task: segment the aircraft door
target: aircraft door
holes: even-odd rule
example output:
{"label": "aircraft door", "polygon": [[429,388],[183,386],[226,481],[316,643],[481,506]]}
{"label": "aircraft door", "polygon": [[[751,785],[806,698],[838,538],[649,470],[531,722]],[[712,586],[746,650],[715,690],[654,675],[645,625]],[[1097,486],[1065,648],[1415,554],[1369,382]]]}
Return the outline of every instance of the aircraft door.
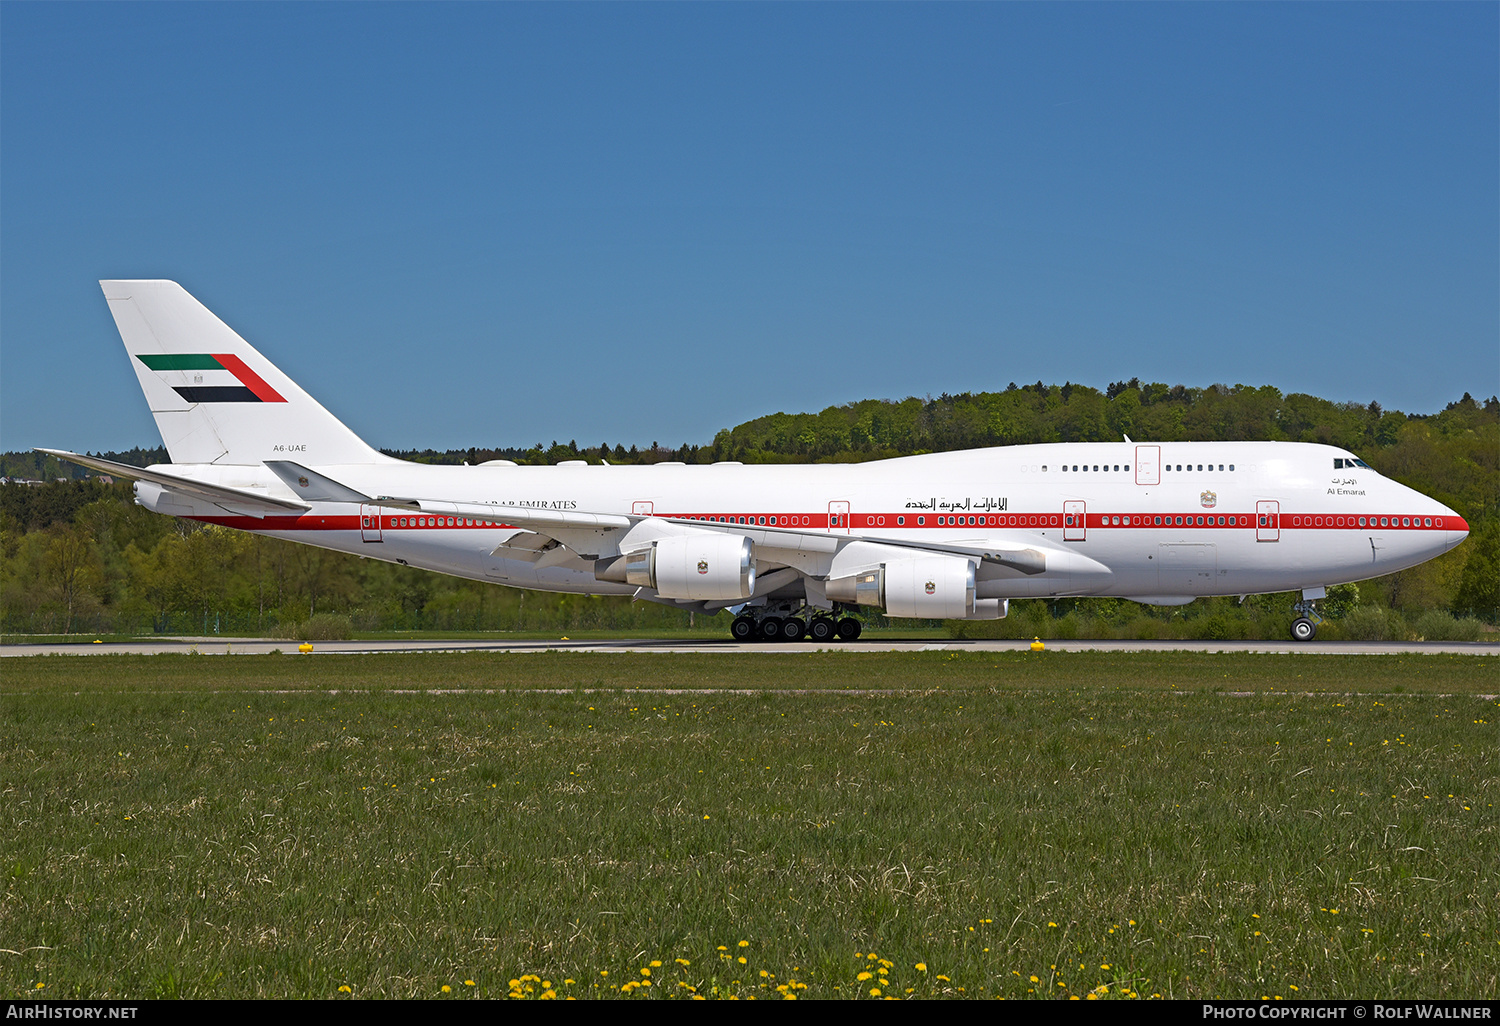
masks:
{"label": "aircraft door", "polygon": [[1086,541],[1086,504],[1082,501],[1064,501],[1064,541]]}
{"label": "aircraft door", "polygon": [[633,503],[632,513],[636,516],[643,516],[650,517],[654,515],[654,503],[651,501],[637,501]]}
{"label": "aircraft door", "polygon": [[1148,445],[1137,445],[1136,450],[1135,470],[1136,474],[1136,484],[1141,485],[1159,485],[1161,464],[1160,455],[1160,446]]}
{"label": "aircraft door", "polygon": [[850,533],[850,503],[846,501],[830,501],[828,509],[828,528],[832,532]]}
{"label": "aircraft door", "polygon": [[383,542],[382,527],[382,511],[380,507],[362,503],[360,510],[360,521],[363,542]]}
{"label": "aircraft door", "polygon": [[1279,541],[1279,501],[1257,501],[1257,542],[1274,542]]}

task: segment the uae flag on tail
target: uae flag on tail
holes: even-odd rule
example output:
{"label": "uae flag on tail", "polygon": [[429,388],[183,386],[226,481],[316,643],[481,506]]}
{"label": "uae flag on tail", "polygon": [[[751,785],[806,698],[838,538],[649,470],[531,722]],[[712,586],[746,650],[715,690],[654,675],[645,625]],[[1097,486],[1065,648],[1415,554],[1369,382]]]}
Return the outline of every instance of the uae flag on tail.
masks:
{"label": "uae flag on tail", "polygon": [[136,358],[157,374],[185,400],[192,403],[253,402],[283,402],[287,401],[237,356],[230,354],[136,354]]}

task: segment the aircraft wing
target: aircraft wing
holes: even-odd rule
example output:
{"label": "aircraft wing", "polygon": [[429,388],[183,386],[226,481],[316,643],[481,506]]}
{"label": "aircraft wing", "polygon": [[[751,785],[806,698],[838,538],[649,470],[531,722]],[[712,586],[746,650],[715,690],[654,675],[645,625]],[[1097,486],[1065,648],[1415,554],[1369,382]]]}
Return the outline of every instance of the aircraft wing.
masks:
{"label": "aircraft wing", "polygon": [[281,499],[253,490],[236,488],[184,478],[164,471],[141,468],[62,450],[39,448],[37,450],[70,462],[122,478],[150,482],[192,498],[241,511],[264,514],[269,513],[305,512],[310,509],[308,505],[297,501]]}
{"label": "aircraft wing", "polygon": [[[834,553],[849,543],[862,541],[920,553],[960,556],[1004,566],[1031,576],[1047,572],[1049,550],[1064,562],[1077,559],[1040,541],[1016,541],[985,537],[934,542],[855,534],[816,533],[790,528],[632,514],[603,513],[487,503],[390,496],[369,497],[290,461],[268,461],[266,465],[293,489],[313,500],[364,502],[392,509],[449,515],[515,527],[559,543],[581,555],[597,555],[612,548],[605,540],[649,520],[667,530],[674,528],[744,536],[775,562],[778,549],[784,554]],[[510,558],[540,558],[529,553],[545,551],[545,546],[522,540],[518,546],[527,552]]]}
{"label": "aircraft wing", "polygon": [[670,518],[655,518],[668,523],[689,525],[694,528],[742,535],[751,539],[758,549],[793,549],[805,552],[834,552],[842,545],[856,540],[921,552],[968,557],[1003,565],[1027,574],[1038,574],[1046,571],[1046,547],[984,538],[931,543],[906,539],[892,539],[878,535],[809,533],[793,528],[768,527]]}
{"label": "aircraft wing", "polygon": [[935,543],[917,542],[856,534],[812,533],[796,529],[666,517],[542,509],[424,499],[401,499],[382,495],[368,501],[391,508],[423,512],[444,513],[526,529],[577,549],[570,537],[579,531],[598,532],[628,528],[647,520],[694,530],[733,534],[749,538],[757,549],[831,553],[852,541],[865,541],[927,553],[963,556],[1002,565],[1029,575],[1044,573],[1048,566],[1045,546],[983,538]]}

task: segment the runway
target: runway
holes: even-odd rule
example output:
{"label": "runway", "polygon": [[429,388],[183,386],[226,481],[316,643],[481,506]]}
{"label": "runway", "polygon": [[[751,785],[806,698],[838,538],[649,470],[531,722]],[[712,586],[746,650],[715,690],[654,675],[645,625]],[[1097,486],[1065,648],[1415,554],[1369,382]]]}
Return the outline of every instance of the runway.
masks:
{"label": "runway", "polygon": [[[810,654],[818,652],[954,652],[993,653],[1030,651],[1031,642],[1023,640],[887,640],[876,636],[818,647],[808,642],[774,643],[740,643],[727,638],[696,641],[642,639],[420,640],[319,641],[312,644],[311,655],[432,652],[549,653],[723,653]],[[1048,640],[1042,653],[1093,651],[1128,653],[1156,652],[1245,653],[1341,656],[1362,655],[1465,655],[1500,656],[1500,641],[1484,642],[1208,641]],[[299,642],[290,640],[201,636],[164,638],[117,643],[29,644],[0,644],[0,657],[124,654],[262,655],[275,651],[298,654]]]}

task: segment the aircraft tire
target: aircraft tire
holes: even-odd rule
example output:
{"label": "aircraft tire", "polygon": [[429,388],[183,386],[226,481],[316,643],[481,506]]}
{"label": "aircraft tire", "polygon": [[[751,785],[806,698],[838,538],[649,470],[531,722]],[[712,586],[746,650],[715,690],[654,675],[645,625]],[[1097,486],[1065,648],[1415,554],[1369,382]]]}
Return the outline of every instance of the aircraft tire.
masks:
{"label": "aircraft tire", "polygon": [[808,627],[808,638],[817,643],[825,643],[834,640],[837,634],[836,622],[832,618],[819,616],[813,619]]}
{"label": "aircraft tire", "polygon": [[857,640],[862,632],[862,624],[858,620],[847,616],[839,621],[837,627],[837,633],[840,640],[851,641]]}
{"label": "aircraft tire", "polygon": [[1291,624],[1291,634],[1293,639],[1299,642],[1313,641],[1316,635],[1316,626],[1311,619],[1304,617],[1299,617]]}
{"label": "aircraft tire", "polygon": [[782,640],[783,630],[783,621],[776,617],[767,617],[760,622],[760,639],[769,642]]}
{"label": "aircraft tire", "polygon": [[734,640],[741,642],[755,640],[757,635],[755,620],[747,615],[735,619],[731,625],[731,634]]}
{"label": "aircraft tire", "polygon": [[789,642],[801,641],[807,632],[807,626],[801,619],[794,617],[789,617],[783,621],[782,630],[782,639]]}

